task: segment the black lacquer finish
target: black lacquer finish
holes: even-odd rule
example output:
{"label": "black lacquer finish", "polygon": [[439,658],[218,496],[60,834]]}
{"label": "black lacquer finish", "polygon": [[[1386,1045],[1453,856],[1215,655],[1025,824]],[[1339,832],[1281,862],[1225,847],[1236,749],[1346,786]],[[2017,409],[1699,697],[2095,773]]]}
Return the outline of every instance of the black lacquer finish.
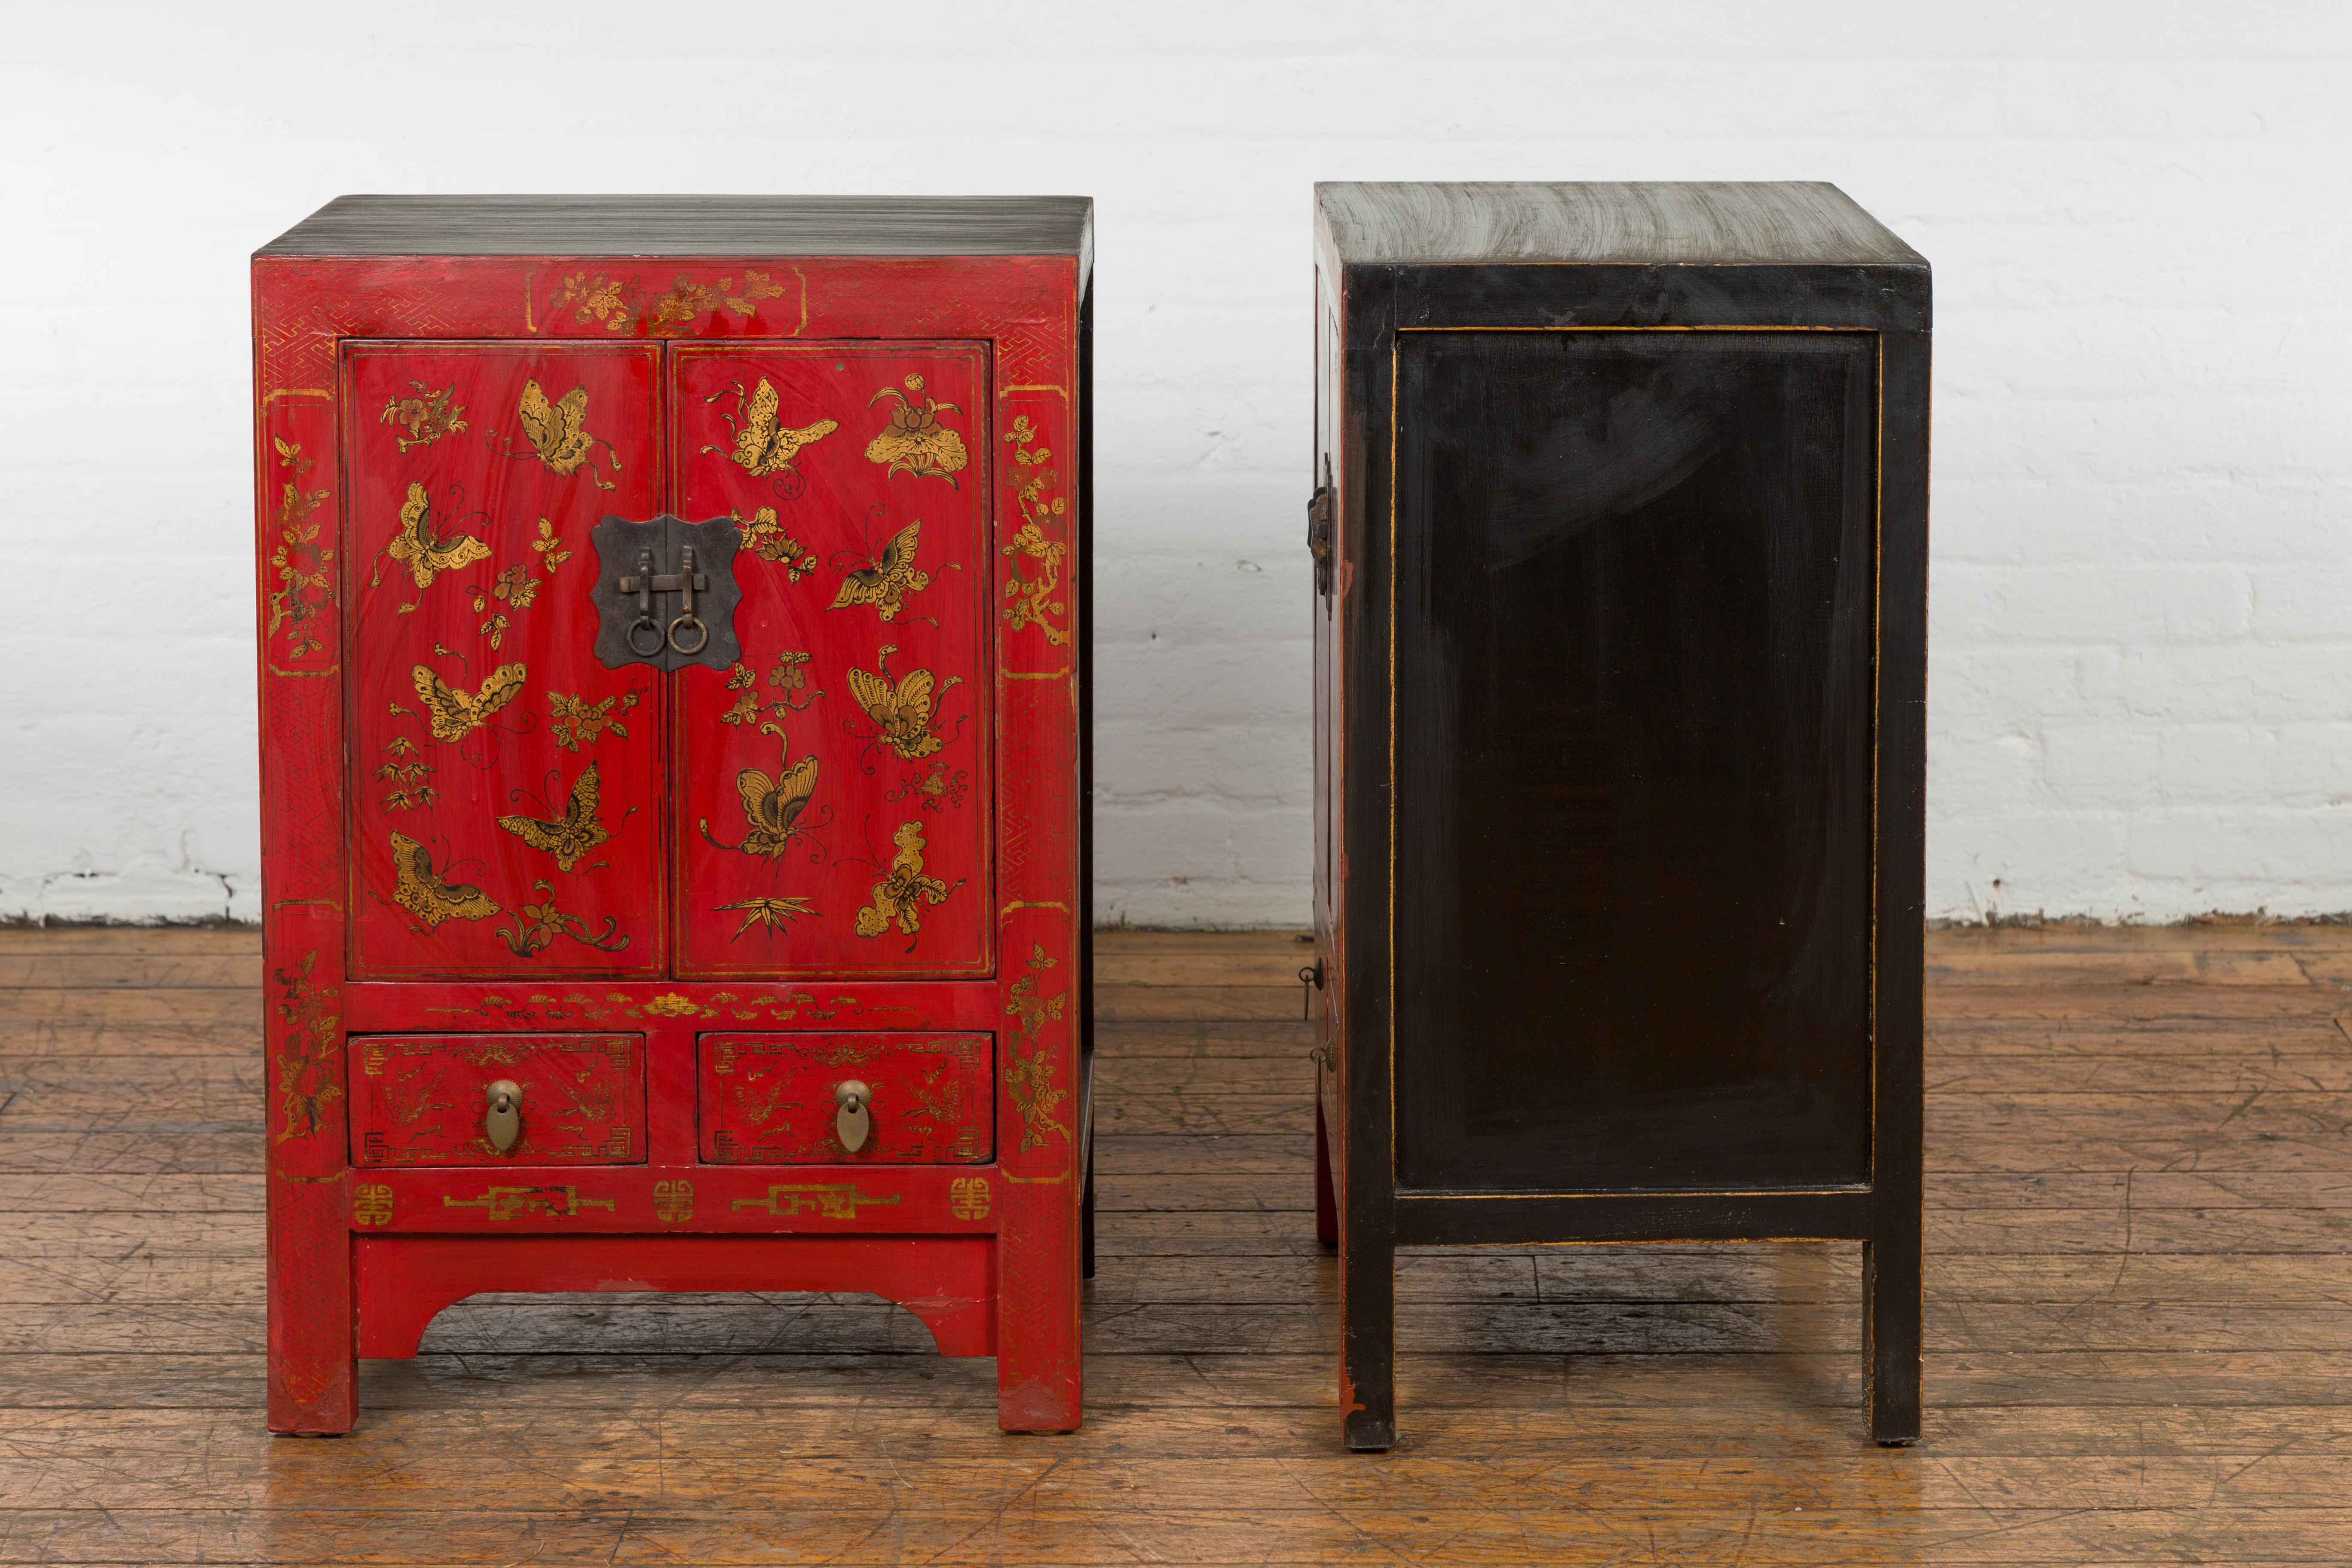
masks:
{"label": "black lacquer finish", "polygon": [[1924,261],[1831,186],[1322,186],[1318,191],[1317,484],[1333,485],[1331,599],[1317,598],[1317,926],[1334,1069],[1322,1081],[1343,1290],[1342,1396],[1352,1447],[1394,1442],[1392,1253],[1398,1245],[1843,1237],[1864,1241],[1873,1436],[1901,1443],[1918,1436],[1920,821],[1923,766],[1928,272]]}

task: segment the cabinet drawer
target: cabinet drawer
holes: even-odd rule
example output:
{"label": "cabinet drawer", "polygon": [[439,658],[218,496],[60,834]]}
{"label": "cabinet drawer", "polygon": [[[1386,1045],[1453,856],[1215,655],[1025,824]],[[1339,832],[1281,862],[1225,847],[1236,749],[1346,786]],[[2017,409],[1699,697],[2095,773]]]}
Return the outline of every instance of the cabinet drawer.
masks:
{"label": "cabinet drawer", "polygon": [[[706,1035],[699,1039],[698,1071],[702,1158],[713,1163],[980,1163],[993,1155],[992,1036],[985,1033],[860,1033]],[[866,1085],[866,1132],[861,1146],[851,1152],[837,1131],[840,1085]]]}
{"label": "cabinet drawer", "polygon": [[[632,1035],[466,1035],[356,1037],[351,1041],[354,1163],[367,1166],[541,1165],[633,1163],[644,1161],[644,1037]],[[518,1085],[518,1135],[503,1152],[494,1146],[486,1120],[491,1091],[501,1080]]]}

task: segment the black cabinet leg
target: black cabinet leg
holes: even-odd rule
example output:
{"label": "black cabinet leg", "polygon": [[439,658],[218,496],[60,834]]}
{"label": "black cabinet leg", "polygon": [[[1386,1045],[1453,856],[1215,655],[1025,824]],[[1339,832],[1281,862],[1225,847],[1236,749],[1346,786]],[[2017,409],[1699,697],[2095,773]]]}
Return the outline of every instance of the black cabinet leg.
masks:
{"label": "black cabinet leg", "polygon": [[1081,1278],[1091,1280],[1096,1275],[1096,1194],[1094,1161],[1094,1142],[1089,1127],[1087,1142],[1087,1154],[1080,1209],[1081,1237]]}
{"label": "black cabinet leg", "polygon": [[1918,1442],[1921,1433],[1922,1277],[1921,1239],[1915,1210],[1911,1224],[1888,1226],[1898,1235],[1885,1235],[1864,1245],[1865,1350],[1872,1440],[1881,1445],[1904,1446]]}
{"label": "black cabinet leg", "polygon": [[1384,1450],[1392,1447],[1397,1437],[1394,1407],[1394,1278],[1392,1240],[1389,1235],[1370,1236],[1372,1226],[1360,1223],[1349,1226],[1340,1261],[1341,1321],[1340,1393],[1345,1446],[1353,1450]]}
{"label": "black cabinet leg", "polygon": [[1316,1213],[1316,1233],[1318,1243],[1328,1248],[1337,1248],[1339,1241],[1338,1208],[1331,1168],[1332,1151],[1327,1127],[1322,1098],[1319,1092],[1319,1071],[1315,1117]]}

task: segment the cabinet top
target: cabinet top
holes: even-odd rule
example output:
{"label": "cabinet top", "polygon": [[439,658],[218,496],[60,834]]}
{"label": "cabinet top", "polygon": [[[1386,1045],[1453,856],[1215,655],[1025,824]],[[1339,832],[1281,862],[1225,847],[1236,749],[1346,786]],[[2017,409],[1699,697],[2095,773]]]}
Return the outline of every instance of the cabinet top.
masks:
{"label": "cabinet top", "polygon": [[1085,266],[1091,246],[1092,198],[1076,196],[391,195],[341,195],[257,252],[261,257],[477,256],[499,255],[945,257],[950,256],[1076,256]]}
{"label": "cabinet top", "polygon": [[1325,183],[1317,184],[1318,227],[1327,230],[1341,264],[1417,265],[1542,262],[1647,265],[1790,264],[1926,267],[1925,259],[1832,184],[1817,182],[1753,183]]}

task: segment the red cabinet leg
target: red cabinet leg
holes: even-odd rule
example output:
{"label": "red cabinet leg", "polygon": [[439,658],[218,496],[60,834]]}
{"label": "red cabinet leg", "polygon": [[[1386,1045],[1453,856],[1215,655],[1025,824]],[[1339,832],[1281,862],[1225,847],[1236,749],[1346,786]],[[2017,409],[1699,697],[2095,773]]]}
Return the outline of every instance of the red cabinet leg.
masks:
{"label": "red cabinet leg", "polygon": [[356,1412],[356,1370],[352,1287],[352,1243],[346,1212],[350,1184],[345,1174],[317,1181],[289,1176],[282,1171],[273,1172],[268,1275],[268,1426],[272,1432],[305,1435],[341,1435],[352,1428]]}
{"label": "red cabinet leg", "polygon": [[1075,1431],[1080,1424],[1082,1384],[1079,1337],[1075,1175],[1044,1184],[1005,1182],[1005,1226],[999,1235],[999,1310],[997,1344],[1000,1428],[1014,1432]]}

